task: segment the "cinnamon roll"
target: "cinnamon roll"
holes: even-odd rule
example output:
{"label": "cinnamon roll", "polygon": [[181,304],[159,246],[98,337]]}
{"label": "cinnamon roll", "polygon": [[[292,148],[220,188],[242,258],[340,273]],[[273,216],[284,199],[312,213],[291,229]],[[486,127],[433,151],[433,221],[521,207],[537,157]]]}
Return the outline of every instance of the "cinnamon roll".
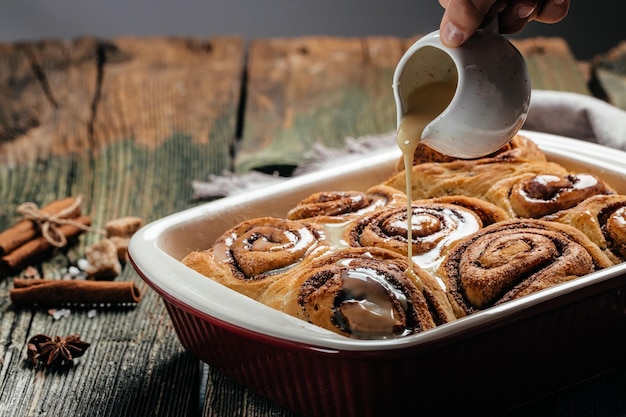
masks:
{"label": "cinnamon roll", "polygon": [[[506,161],[482,163],[478,161],[459,161],[445,163],[425,163],[417,165],[412,168],[412,182],[411,187],[413,199],[424,199],[449,195],[463,195],[486,200],[498,205],[499,201],[488,198],[488,194],[491,189],[498,181],[519,176],[525,174],[548,174],[566,176],[569,172],[562,166],[554,162],[534,161],[512,162]],[[400,190],[406,190],[406,177],[404,171],[387,179],[383,184]]]}
{"label": "cinnamon roll", "polygon": [[623,262],[626,258],[626,195],[613,194],[615,195],[601,195],[590,197],[571,209],[560,211],[546,217],[546,220],[556,221],[570,225],[580,230],[602,249],[607,256],[615,263]]}
{"label": "cinnamon roll", "polygon": [[[511,139],[512,140],[495,152],[489,155],[473,160],[475,161],[479,160],[483,162],[512,161],[546,161],[547,159],[545,155],[534,142],[522,135],[518,134]],[[420,141],[414,153],[413,165],[429,162],[451,162],[459,159],[441,153],[432,149]],[[404,170],[404,161],[401,157],[397,164],[396,169],[398,171]]]}
{"label": "cinnamon roll", "polygon": [[344,191],[322,192],[315,193],[302,200],[293,208],[287,213],[287,218],[291,220],[310,219],[315,218],[319,221],[327,221],[331,222],[347,220],[388,205],[406,205],[406,195],[398,190],[387,186],[377,185],[364,192],[358,191]]}
{"label": "cinnamon roll", "polygon": [[543,174],[532,174],[528,173],[499,181],[487,192],[486,198],[504,209],[515,217],[538,218],[566,209],[573,207],[589,197],[596,195],[613,194],[615,190],[593,175],[585,173],[569,173],[564,175],[541,173]]}
{"label": "cinnamon roll", "polygon": [[547,161],[547,158],[545,154],[536,143],[522,135],[517,134],[504,146],[495,152],[480,159],[487,160],[491,162],[504,161]]}
{"label": "cinnamon roll", "polygon": [[471,210],[462,206],[423,200],[412,202],[412,242],[407,242],[408,234],[407,207],[389,207],[375,212],[356,221],[347,228],[345,234],[345,239],[351,247],[379,247],[391,250],[404,256],[408,256],[408,244],[412,245],[413,261],[422,268],[429,269],[434,268],[442,258],[445,251],[458,240],[473,233],[482,227],[482,222],[479,216]]}
{"label": "cinnamon roll", "polygon": [[590,239],[577,229],[568,225],[547,221],[531,219],[513,219],[486,227],[460,242],[447,254],[438,271],[440,276],[446,284],[451,303],[457,316],[466,315],[507,301],[512,300],[612,265],[614,264]]}
{"label": "cinnamon roll", "polygon": [[300,268],[288,277],[274,282],[258,299],[262,303],[336,333],[359,339],[380,339],[401,337],[421,332],[455,319],[447,297],[429,275],[416,267],[417,280],[411,280],[405,272],[408,266],[407,260],[394,252],[378,248],[348,248],[326,254],[316,259],[306,268]]}
{"label": "cinnamon roll", "polygon": [[208,250],[190,252],[181,262],[202,274],[234,290],[251,297],[255,297],[269,284],[295,267],[304,264],[328,249],[325,245],[323,234],[317,225],[270,217],[264,217],[245,221],[223,233]]}

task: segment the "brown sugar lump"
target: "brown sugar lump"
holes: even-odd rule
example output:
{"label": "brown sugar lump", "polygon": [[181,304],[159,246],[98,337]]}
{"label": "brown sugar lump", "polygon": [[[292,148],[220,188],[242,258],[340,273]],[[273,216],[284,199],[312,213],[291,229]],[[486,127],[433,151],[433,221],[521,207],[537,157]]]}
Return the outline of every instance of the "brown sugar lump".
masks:
{"label": "brown sugar lump", "polygon": [[108,222],[105,224],[106,235],[108,238],[113,237],[117,237],[130,238],[135,232],[141,228],[143,224],[143,220],[141,218],[133,216],[128,216],[115,219]]}
{"label": "brown sugar lump", "polygon": [[108,239],[115,245],[117,252],[117,256],[120,262],[128,262],[128,246],[130,241],[129,237],[112,236]]}
{"label": "brown sugar lump", "polygon": [[114,242],[109,239],[103,239],[87,247],[85,251],[88,265],[85,271],[89,277],[96,279],[113,279],[121,273],[122,267],[118,257],[118,250]]}

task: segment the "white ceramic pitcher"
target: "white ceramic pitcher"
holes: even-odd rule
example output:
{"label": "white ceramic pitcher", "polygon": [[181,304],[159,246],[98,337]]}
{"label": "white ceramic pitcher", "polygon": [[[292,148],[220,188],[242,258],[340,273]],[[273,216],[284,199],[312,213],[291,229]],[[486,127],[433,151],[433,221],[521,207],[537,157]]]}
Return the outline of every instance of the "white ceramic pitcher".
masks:
{"label": "white ceramic pitcher", "polygon": [[420,140],[437,151],[458,158],[477,158],[493,152],[508,142],[519,130],[526,119],[531,95],[530,82],[525,62],[518,50],[505,38],[498,33],[497,19],[487,26],[479,30],[459,48],[449,48],[443,45],[438,30],[426,35],[413,44],[401,58],[394,73],[393,88],[398,117],[397,122],[399,127],[403,115],[410,111],[407,98],[412,91],[424,84],[456,77],[457,85],[453,98],[445,110],[425,127]]}

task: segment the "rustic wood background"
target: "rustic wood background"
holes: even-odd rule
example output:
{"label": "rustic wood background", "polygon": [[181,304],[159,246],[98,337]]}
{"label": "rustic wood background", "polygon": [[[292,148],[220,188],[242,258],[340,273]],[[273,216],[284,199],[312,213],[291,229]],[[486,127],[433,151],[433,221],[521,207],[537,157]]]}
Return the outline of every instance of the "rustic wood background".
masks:
{"label": "rustic wood background", "polygon": [[[83,212],[92,215],[94,226],[103,227],[106,221],[126,215],[139,216],[148,222],[200,203],[192,198],[191,182],[228,171],[289,169],[303,162],[305,152],[315,142],[339,148],[347,137],[391,132],[395,127],[395,110],[391,89],[391,76],[399,57],[414,39],[379,37],[357,38],[312,37],[245,41],[237,36],[205,39],[181,38],[137,38],[54,40],[0,44],[0,231],[19,220],[15,207],[28,200],[43,205],[62,197],[84,195]],[[230,381],[215,370],[205,367],[181,347],[161,300],[141,280],[128,264],[118,280],[132,280],[144,291],[144,299],[133,309],[97,309],[96,317],[88,318],[87,309],[73,309],[69,316],[56,321],[44,308],[13,308],[8,297],[14,275],[0,276],[0,416],[290,416],[294,415]],[[623,46],[589,63],[578,63],[565,42],[558,38],[536,38],[514,41],[527,60],[533,88],[595,94],[623,107],[626,88]],[[625,410],[626,371],[622,368],[525,406],[505,415],[569,415],[599,400],[598,409]],[[74,367],[64,370],[31,369],[26,362],[26,341],[35,334],[65,335],[76,333],[93,344]],[[99,237],[85,233],[77,245],[56,253],[38,266],[45,277],[59,277],[67,267],[83,257],[85,247]]]}

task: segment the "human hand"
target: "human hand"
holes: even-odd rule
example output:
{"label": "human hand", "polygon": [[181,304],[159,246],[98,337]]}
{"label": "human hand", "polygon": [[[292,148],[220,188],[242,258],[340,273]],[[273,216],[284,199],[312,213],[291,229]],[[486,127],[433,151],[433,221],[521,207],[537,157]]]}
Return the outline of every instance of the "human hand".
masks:
{"label": "human hand", "polygon": [[521,31],[529,21],[533,20],[545,23],[554,23],[563,19],[568,14],[570,0],[442,0],[438,0],[445,10],[440,26],[441,40],[447,47],[457,47],[464,43],[480,26],[484,22],[497,17],[499,21],[499,29],[501,33],[516,33]]}

